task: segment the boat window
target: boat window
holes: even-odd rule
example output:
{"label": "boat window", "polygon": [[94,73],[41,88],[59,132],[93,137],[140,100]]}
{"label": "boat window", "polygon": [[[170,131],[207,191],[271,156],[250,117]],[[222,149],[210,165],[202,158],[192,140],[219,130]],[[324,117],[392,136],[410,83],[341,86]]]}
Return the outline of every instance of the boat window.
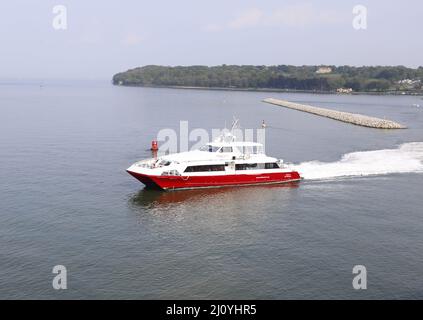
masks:
{"label": "boat window", "polygon": [[168,166],[172,163],[171,162],[166,160],[162,160],[158,163],[160,167],[161,166]]}
{"label": "boat window", "polygon": [[236,168],[234,169],[239,170],[253,170],[257,169],[257,163],[246,163],[242,164],[236,164]]}
{"label": "boat window", "polygon": [[195,166],[188,166],[185,170],[184,172],[201,172],[220,171],[225,171],[225,165],[199,165]]}
{"label": "boat window", "polygon": [[265,163],[265,169],[274,169],[279,168],[278,164],[276,163]]}
{"label": "boat window", "polygon": [[222,147],[220,150],[220,152],[225,153],[229,153],[233,152],[233,151],[232,147]]}
{"label": "boat window", "polygon": [[209,145],[205,145],[203,146],[199,149],[200,151],[213,152],[217,152],[219,149],[220,148],[215,146]]}
{"label": "boat window", "polygon": [[180,176],[181,174],[176,170],[170,170],[168,171],[163,171],[161,175],[164,176]]}

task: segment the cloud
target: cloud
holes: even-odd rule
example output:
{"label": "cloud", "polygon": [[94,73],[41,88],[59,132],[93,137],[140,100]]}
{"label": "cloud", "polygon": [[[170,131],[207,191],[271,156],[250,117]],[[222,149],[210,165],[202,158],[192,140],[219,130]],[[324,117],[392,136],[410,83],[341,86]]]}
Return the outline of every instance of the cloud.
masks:
{"label": "cloud", "polygon": [[137,45],[142,42],[143,38],[138,35],[134,33],[129,33],[125,35],[122,40],[122,44],[129,46],[132,46]]}
{"label": "cloud", "polygon": [[316,9],[311,3],[302,3],[283,7],[274,11],[274,12],[267,17],[265,25],[274,26],[281,26],[302,27],[312,25],[326,25],[340,23],[346,20],[346,14],[330,9]]}
{"label": "cloud", "polygon": [[268,18],[265,23],[266,25],[273,26],[304,26],[313,22],[317,13],[311,4],[306,3],[304,4],[298,4],[286,6],[278,9],[268,16]]}
{"label": "cloud", "polygon": [[350,23],[351,17],[346,15],[351,13],[349,12],[338,12],[332,9],[321,9],[315,8],[311,3],[298,3],[300,4],[286,5],[270,12],[264,12],[257,8],[253,8],[243,11],[228,22],[223,24],[209,24],[204,29],[205,31],[214,32],[232,29],[236,30],[257,27],[277,27],[281,26],[290,27],[304,27],[312,25],[331,25],[345,22]]}
{"label": "cloud", "polygon": [[258,9],[254,8],[246,11],[245,11],[228,23],[228,27],[234,29],[240,29],[248,27],[252,27],[258,25],[262,20],[264,15],[262,11]]}

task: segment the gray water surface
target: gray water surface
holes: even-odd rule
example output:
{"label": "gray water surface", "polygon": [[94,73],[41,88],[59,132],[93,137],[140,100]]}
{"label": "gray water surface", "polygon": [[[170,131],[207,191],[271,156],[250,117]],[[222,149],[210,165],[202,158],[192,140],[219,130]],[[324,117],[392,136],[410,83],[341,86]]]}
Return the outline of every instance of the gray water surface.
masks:
{"label": "gray water surface", "polygon": [[[422,145],[408,142],[423,142],[423,110],[412,105],[423,104],[419,97],[399,96],[347,96],[115,87],[107,83],[77,82],[52,82],[41,85],[37,83],[2,83],[0,90],[0,298],[83,299],[87,298],[148,299],[282,299],[293,298],[308,299],[337,298],[344,299],[423,298],[423,175],[420,170]],[[188,120],[190,128],[222,128],[234,115],[238,117],[243,128],[257,128],[263,119],[270,127],[266,133],[266,150],[269,155],[283,158],[309,173],[319,173],[299,183],[289,185],[164,192],[148,190],[124,171],[132,162],[151,156],[148,150],[151,141],[162,127],[178,129],[180,120]],[[262,98],[272,97],[390,119],[407,125],[410,129],[387,131],[360,127],[262,103]],[[68,290],[57,291],[52,288],[52,267],[61,264],[68,269]],[[367,266],[368,290],[357,291],[352,288],[352,267],[359,264]],[[387,169],[382,173],[374,173],[382,167]]]}

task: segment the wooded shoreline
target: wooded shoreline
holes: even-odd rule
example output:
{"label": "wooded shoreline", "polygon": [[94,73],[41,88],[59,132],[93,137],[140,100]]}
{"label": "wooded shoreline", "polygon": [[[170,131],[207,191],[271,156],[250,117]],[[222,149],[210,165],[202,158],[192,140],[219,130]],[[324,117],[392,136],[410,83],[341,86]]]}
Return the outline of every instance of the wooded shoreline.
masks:
{"label": "wooded shoreline", "polygon": [[159,87],[189,89],[229,90],[279,92],[330,93],[353,94],[423,95],[423,66],[414,69],[401,66],[365,66],[361,67],[341,66],[300,66],[280,65],[276,66],[224,65],[211,67],[205,66],[179,66],[175,67],[150,65],[125,71],[114,75],[112,81],[114,85],[149,87]]}

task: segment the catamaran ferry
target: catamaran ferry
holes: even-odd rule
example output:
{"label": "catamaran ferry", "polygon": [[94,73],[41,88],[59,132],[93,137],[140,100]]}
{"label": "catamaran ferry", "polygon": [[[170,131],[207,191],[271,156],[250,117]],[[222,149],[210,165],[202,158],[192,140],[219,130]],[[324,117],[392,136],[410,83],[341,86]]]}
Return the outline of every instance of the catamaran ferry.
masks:
{"label": "catamaran ferry", "polygon": [[197,150],[166,155],[155,159],[148,159],[137,162],[128,168],[127,172],[147,186],[167,190],[203,188],[231,186],[241,186],[263,184],[273,184],[297,181],[301,179],[299,173],[290,169],[282,160],[266,156],[262,144],[253,142],[237,142],[235,136],[227,131],[214,141],[205,145]]}

